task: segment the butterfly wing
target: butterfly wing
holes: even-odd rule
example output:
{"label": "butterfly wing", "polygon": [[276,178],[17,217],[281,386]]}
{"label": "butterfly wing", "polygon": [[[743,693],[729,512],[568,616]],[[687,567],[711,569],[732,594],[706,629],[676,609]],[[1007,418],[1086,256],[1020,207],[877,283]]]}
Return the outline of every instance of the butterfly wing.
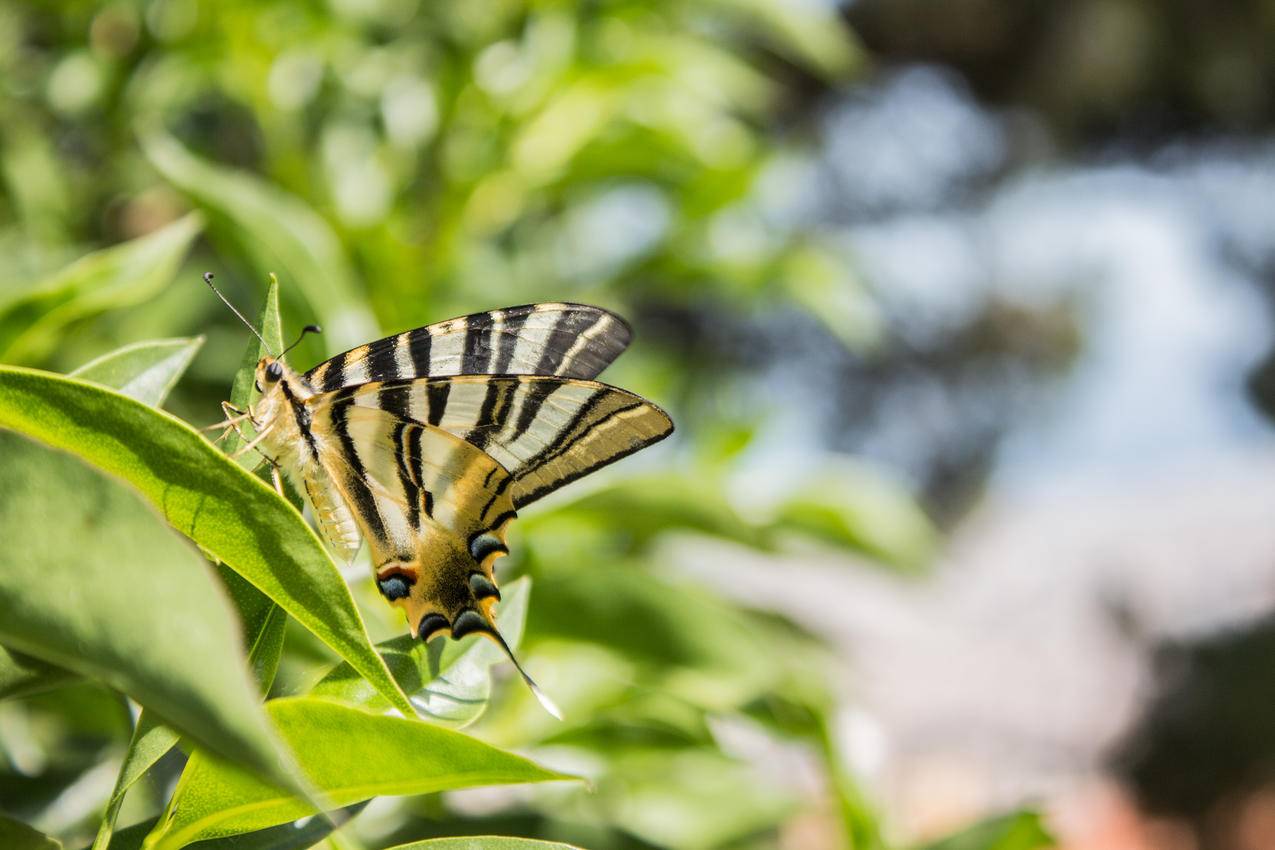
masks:
{"label": "butterfly wing", "polygon": [[514,508],[519,508],[589,473],[663,439],[674,430],[671,420],[660,408],[635,394],[598,382],[546,376],[521,375],[507,376],[464,375],[411,381],[377,382],[347,388],[332,395],[334,402],[387,411],[399,417],[428,424],[461,439],[492,458],[512,477],[509,491]]}
{"label": "butterfly wing", "polygon": [[507,552],[503,536],[515,514],[509,491],[511,477],[492,457],[445,430],[407,419],[379,408],[358,405],[347,399],[328,399],[312,409],[318,462],[369,543],[379,588],[390,602],[404,608],[414,631],[425,638],[444,628],[456,635],[465,610],[482,614],[482,631],[492,624],[490,606],[499,597],[492,570],[494,559]]}
{"label": "butterfly wing", "polygon": [[554,302],[512,307],[461,317],[390,336],[347,351],[315,367],[304,376],[316,390],[327,392],[367,382],[471,374],[542,374],[587,379],[597,376],[628,346],[632,331],[620,317],[600,308],[586,305]]}

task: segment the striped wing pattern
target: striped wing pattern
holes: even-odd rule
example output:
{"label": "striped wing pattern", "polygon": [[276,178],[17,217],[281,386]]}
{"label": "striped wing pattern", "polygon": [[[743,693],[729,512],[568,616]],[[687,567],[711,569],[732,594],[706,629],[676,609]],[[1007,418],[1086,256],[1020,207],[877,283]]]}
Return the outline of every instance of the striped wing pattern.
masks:
{"label": "striped wing pattern", "polygon": [[517,509],[580,477],[665,438],[674,428],[664,411],[634,394],[598,382],[539,375],[465,375],[410,381],[372,382],[320,397],[319,403],[330,409],[350,406],[385,411],[403,420],[425,423],[464,441],[498,463],[510,476],[509,493]]}
{"label": "striped wing pattern", "polygon": [[463,541],[479,533],[500,526],[513,510],[506,495],[509,475],[491,456],[443,429],[406,419],[382,409],[340,402],[313,408],[314,433],[324,435],[317,452],[321,467],[351,507],[359,529],[369,540],[377,566],[388,560],[414,561],[423,537],[435,529]]}
{"label": "striped wing pattern", "polygon": [[471,374],[542,374],[584,379],[594,378],[624,350],[632,336],[628,325],[619,317],[601,308],[573,303],[546,303],[511,307],[452,319],[371,342],[327,360],[304,375],[312,387],[319,392],[332,392],[343,387],[373,382]]}

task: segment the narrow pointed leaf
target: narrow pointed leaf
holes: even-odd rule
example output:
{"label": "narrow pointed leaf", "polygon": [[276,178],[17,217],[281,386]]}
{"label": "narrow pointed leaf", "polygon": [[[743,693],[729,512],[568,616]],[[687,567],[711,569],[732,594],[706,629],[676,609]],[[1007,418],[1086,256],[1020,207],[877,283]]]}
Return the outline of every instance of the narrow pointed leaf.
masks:
{"label": "narrow pointed leaf", "polygon": [[[295,697],[272,700],[266,706],[280,734],[298,755],[304,775],[335,806],[349,805],[377,796],[416,795],[467,787],[572,779],[463,734],[418,720],[371,713],[324,699]],[[188,763],[170,804],[168,816],[147,841],[156,850],[169,850],[197,840],[245,833],[291,821],[316,812],[308,804],[268,785],[255,776],[196,752]]]}
{"label": "narrow pointed leaf", "polygon": [[105,310],[139,303],[157,292],[172,279],[194,238],[203,226],[200,216],[194,213],[146,236],[89,254],[9,300],[0,304],[0,360],[14,363],[35,361],[46,355],[57,343],[59,331],[71,322]]}
{"label": "narrow pointed leaf", "polygon": [[358,294],[353,267],[334,230],[320,215],[302,201],[257,176],[204,161],[195,156],[163,130],[153,129],[141,134],[142,147],[150,161],[168,181],[211,214],[216,231],[225,235],[263,272],[278,271],[290,284],[300,287],[337,349],[352,347],[373,338],[378,326]]}
{"label": "narrow pointed leaf", "polygon": [[[486,708],[491,695],[491,667],[508,660],[495,643],[480,635],[464,640],[442,642],[441,653],[436,646],[405,635],[378,644],[378,648],[396,679],[422,715],[442,724],[460,728],[477,720]],[[344,662],[332,670],[312,690],[310,695],[326,697],[373,710],[383,710],[389,704]],[[505,585],[497,611],[497,626],[513,650],[517,650],[523,633],[531,581],[528,576]]]}
{"label": "narrow pointed leaf", "polygon": [[[261,358],[271,353],[255,336],[250,336],[240,367],[234,377],[229,400],[237,409],[246,410],[258,395],[254,385],[256,367]],[[257,326],[262,337],[275,353],[283,350],[277,278],[272,274]],[[227,441],[227,453],[232,455],[241,443],[238,435],[232,433]],[[244,461],[252,462],[255,458]]]}
{"label": "narrow pointed leaf", "polygon": [[71,372],[70,376],[106,386],[154,407],[161,406],[204,342],[204,337],[153,340],[135,343],[106,354]]}
{"label": "narrow pointed leaf", "polygon": [[0,426],[20,431],[54,447],[61,448],[128,482],[160,511],[167,521],[257,587],[358,670],[402,713],[412,714],[411,706],[371,644],[360,615],[339,572],[318,539],[293,506],[278,497],[271,488],[227,458],[185,422],[112,391],[47,372],[0,366]]}
{"label": "narrow pointed leaf", "polygon": [[10,433],[0,433],[0,492],[22,495],[0,501],[0,620],[0,638],[8,646],[104,682],[130,696],[222,756],[286,781],[286,756],[273,737],[245,663],[234,614],[203,559],[128,488],[76,460]]}

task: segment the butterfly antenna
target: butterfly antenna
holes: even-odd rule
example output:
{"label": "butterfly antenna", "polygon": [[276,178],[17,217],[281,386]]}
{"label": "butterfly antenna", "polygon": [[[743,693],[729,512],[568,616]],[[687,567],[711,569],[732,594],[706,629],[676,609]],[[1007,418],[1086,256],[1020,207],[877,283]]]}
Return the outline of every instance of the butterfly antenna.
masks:
{"label": "butterfly antenna", "polygon": [[321,328],[316,325],[308,325],[303,328],[299,337],[290,345],[281,352],[277,357],[281,358],[298,345],[304,339],[307,334],[322,334]]}
{"label": "butterfly antenna", "polygon": [[261,342],[264,348],[273,355],[269,345],[257,330],[215,286],[212,282],[214,275],[210,272],[203,273],[203,280],[212,290],[227,306]]}
{"label": "butterfly antenna", "polygon": [[490,633],[500,645],[528,687],[544,709],[557,720],[562,721],[564,717],[560,709],[539,687],[521,665],[508,644],[498,630],[492,628]]}

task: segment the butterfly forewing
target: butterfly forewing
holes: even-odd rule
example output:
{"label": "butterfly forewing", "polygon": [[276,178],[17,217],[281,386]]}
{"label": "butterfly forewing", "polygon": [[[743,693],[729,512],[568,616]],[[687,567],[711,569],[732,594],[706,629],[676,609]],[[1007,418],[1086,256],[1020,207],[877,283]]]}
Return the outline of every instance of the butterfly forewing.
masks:
{"label": "butterfly forewing", "polygon": [[595,377],[623,351],[632,336],[627,324],[615,314],[594,306],[565,303],[544,303],[504,308],[449,320],[381,339],[340,354],[312,369],[305,377],[317,391],[327,392],[368,382],[472,374],[544,374],[586,379]]}

